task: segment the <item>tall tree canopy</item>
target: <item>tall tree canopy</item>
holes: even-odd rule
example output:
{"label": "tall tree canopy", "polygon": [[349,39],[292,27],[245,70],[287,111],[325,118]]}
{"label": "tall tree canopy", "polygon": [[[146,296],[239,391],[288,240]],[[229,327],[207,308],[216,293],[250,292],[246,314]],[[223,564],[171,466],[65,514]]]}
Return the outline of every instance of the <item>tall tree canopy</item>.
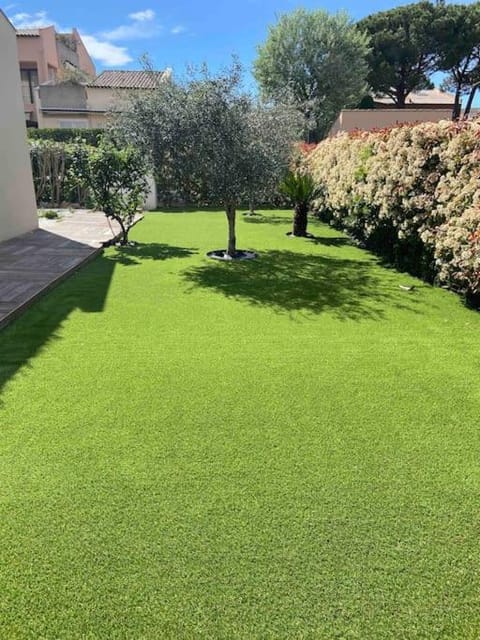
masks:
{"label": "tall tree canopy", "polygon": [[183,83],[161,82],[154,91],[131,96],[131,105],[121,117],[118,126],[126,140],[143,149],[153,159],[156,175],[163,191],[173,192],[190,202],[224,207],[227,216],[229,231],[227,256],[236,257],[235,219],[237,206],[257,198],[261,200],[270,196],[287,170],[292,156],[292,145],[298,135],[297,116],[293,109],[263,105],[241,90],[241,68],[235,63],[232,68],[215,76],[210,75],[206,69]]}
{"label": "tall tree canopy", "polygon": [[358,27],[370,37],[371,49],[368,59],[369,67],[368,81],[373,92],[377,95],[389,96],[399,108],[405,107],[407,97],[412,92],[432,87],[429,75],[436,70],[437,60],[437,41],[435,37],[435,25],[440,5],[435,5],[430,2],[423,1],[417,3],[403,6],[370,15],[358,23]]}
{"label": "tall tree canopy", "polygon": [[454,120],[460,116],[462,95],[473,90],[480,79],[480,3],[476,2],[469,5],[441,5],[435,25],[438,55],[438,69],[448,74],[442,86],[446,89],[455,92]]}
{"label": "tall tree canopy", "polygon": [[330,14],[323,10],[309,11],[299,9],[291,13],[281,16],[277,24],[270,27],[266,42],[258,48],[258,56],[254,65],[254,73],[264,97],[279,102],[291,99],[305,118],[305,138],[310,141],[316,141],[326,134],[342,108],[356,105],[364,94],[366,89],[368,38],[357,29],[346,13]]}

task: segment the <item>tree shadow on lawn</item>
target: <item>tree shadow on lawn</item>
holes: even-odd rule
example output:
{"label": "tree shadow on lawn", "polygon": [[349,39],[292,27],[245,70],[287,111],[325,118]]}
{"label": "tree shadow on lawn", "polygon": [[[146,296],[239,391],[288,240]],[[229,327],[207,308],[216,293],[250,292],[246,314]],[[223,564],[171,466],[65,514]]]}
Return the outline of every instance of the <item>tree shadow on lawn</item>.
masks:
{"label": "tree shadow on lawn", "polygon": [[290,225],[292,225],[293,213],[291,218],[287,217],[265,215],[258,213],[252,215],[247,212],[242,214],[242,219],[246,222],[252,224]]}
{"label": "tree shadow on lawn", "polygon": [[189,248],[179,247],[171,245],[159,243],[139,243],[131,246],[122,246],[116,247],[116,253],[107,256],[109,259],[125,266],[131,266],[141,264],[142,260],[148,259],[161,261],[173,258],[183,258],[190,257],[199,251],[195,248]]}
{"label": "tree shadow on lawn", "polygon": [[[78,309],[86,313],[100,313],[104,310],[110,284],[117,264],[137,265],[143,259],[165,260],[171,258],[186,257],[193,254],[194,250],[162,244],[153,243],[132,247],[126,247],[112,254],[102,254],[86,265],[37,301],[20,316],[0,331],[0,393],[5,385],[21,368],[25,366],[50,343],[61,338],[60,330],[70,313]],[[68,376],[68,363],[65,363],[65,375]]]}
{"label": "tree shadow on lawn", "polygon": [[184,279],[196,286],[212,289],[232,298],[246,301],[253,305],[269,307],[281,312],[303,311],[315,314],[330,312],[340,319],[381,319],[390,308],[403,309],[418,313],[415,307],[418,301],[412,297],[406,298],[398,288],[398,280],[387,273],[381,278],[375,272],[376,263],[335,258],[276,250],[261,253],[257,260],[231,263],[210,263],[184,271]]}
{"label": "tree shadow on lawn", "polygon": [[[287,217],[263,215],[264,214],[257,213],[253,215],[246,213],[243,214],[243,220],[248,223],[254,224],[289,225],[293,225],[293,211],[292,214],[292,218]],[[327,237],[325,236],[314,236],[310,239],[313,244],[320,244],[326,246],[332,246],[339,247],[353,244],[349,238],[344,236]],[[314,230],[316,220],[309,220],[310,225]]]}
{"label": "tree shadow on lawn", "polygon": [[346,237],[339,236],[333,237],[315,236],[309,240],[312,244],[316,244],[324,246],[340,247],[347,246],[354,246],[350,239]]}

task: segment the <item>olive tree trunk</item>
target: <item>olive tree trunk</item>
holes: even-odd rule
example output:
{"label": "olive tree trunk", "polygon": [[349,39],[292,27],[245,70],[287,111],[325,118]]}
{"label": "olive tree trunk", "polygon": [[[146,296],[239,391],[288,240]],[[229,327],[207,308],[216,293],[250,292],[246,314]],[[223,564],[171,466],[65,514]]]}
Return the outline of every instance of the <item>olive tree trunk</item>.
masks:
{"label": "olive tree trunk", "polygon": [[228,224],[228,242],[227,255],[233,258],[236,256],[236,237],[235,232],[236,212],[236,208],[235,204],[228,204],[226,207],[226,213]]}
{"label": "olive tree trunk", "polygon": [[119,240],[119,245],[123,246],[128,244],[128,237],[130,226],[126,224],[122,217],[114,214],[111,214],[106,217],[110,217],[118,223],[121,229],[121,234]]}
{"label": "olive tree trunk", "polygon": [[295,205],[294,211],[293,228],[292,232],[294,236],[304,237],[307,233],[308,215],[308,206],[304,203]]}

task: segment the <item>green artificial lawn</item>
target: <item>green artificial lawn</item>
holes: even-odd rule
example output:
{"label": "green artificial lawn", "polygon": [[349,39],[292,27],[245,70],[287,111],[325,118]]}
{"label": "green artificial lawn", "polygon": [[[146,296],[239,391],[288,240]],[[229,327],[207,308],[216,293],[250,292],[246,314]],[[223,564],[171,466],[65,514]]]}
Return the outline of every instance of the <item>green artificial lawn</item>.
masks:
{"label": "green artificial lawn", "polygon": [[[226,221],[222,212],[150,214],[131,233],[139,246],[121,251],[113,248],[66,281],[0,333],[1,439],[0,478],[0,638],[153,638],[476,639],[480,637],[480,315],[463,307],[456,296],[387,268],[328,227],[311,222],[317,241],[286,237],[291,215],[274,211],[249,219],[238,215],[238,247],[258,249],[257,261],[229,264],[207,260],[205,251],[226,246]],[[417,290],[408,293],[398,286],[413,284]]]}

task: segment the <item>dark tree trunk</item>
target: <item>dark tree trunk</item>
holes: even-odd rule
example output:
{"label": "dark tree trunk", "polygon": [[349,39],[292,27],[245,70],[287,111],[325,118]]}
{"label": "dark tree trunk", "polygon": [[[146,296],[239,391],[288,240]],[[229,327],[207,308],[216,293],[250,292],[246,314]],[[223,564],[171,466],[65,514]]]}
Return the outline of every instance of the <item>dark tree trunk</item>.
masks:
{"label": "dark tree trunk", "polygon": [[455,121],[459,120],[461,113],[461,91],[459,86],[458,85],[456,91],[455,96],[455,100],[452,115],[452,120]]}
{"label": "dark tree trunk", "polygon": [[308,216],[308,207],[305,203],[301,203],[296,205],[294,211],[293,227],[292,236],[305,237],[307,232]]}
{"label": "dark tree trunk", "polygon": [[120,245],[123,246],[127,245],[128,241],[128,239],[129,227],[126,227],[121,217],[117,216],[112,216],[114,220],[116,220],[118,223],[121,229],[121,234],[119,242]]}
{"label": "dark tree trunk", "polygon": [[233,258],[236,256],[236,240],[235,231],[236,213],[236,209],[235,204],[229,203],[226,208],[226,213],[228,224],[228,242],[227,255]]}
{"label": "dark tree trunk", "polygon": [[395,102],[397,107],[402,109],[405,108],[406,104],[406,98],[405,89],[402,83],[401,85],[397,87],[397,89],[395,93],[396,94],[396,98]]}
{"label": "dark tree trunk", "polygon": [[473,102],[478,85],[479,84],[476,84],[472,86],[470,94],[467,103],[464,114],[464,119],[467,120],[470,114]]}

